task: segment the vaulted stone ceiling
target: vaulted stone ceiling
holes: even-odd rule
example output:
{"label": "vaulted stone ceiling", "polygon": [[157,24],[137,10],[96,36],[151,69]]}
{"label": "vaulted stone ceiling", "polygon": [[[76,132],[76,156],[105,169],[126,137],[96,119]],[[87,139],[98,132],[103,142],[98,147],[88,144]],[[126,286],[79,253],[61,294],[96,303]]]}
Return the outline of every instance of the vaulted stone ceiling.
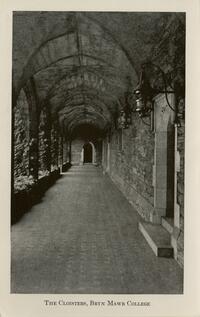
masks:
{"label": "vaulted stone ceiling", "polygon": [[72,132],[77,126],[87,124],[103,130],[108,129],[112,124],[117,113],[122,106],[125,91],[132,89],[137,84],[140,64],[150,56],[155,45],[161,38],[170,19],[176,16],[172,13],[153,13],[73,12],[15,12],[13,22],[13,86],[17,96],[30,77],[34,81],[38,98],[39,107],[48,106],[52,115],[58,115],[60,124],[65,126],[67,131]]}

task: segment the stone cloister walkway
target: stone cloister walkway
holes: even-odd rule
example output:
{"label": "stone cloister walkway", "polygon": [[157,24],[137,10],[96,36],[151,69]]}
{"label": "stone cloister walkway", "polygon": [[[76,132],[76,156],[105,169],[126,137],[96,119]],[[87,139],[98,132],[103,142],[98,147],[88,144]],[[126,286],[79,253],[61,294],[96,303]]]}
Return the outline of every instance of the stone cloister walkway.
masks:
{"label": "stone cloister walkway", "polygon": [[58,180],[45,194],[41,202],[36,205],[16,224],[12,226],[11,238],[12,242],[11,293],[83,293],[88,294],[121,293],[145,294],[182,293],[182,271],[174,259],[157,258],[149,247],[138,229],[138,218],[137,213],[111,181],[108,176],[103,175],[101,168],[90,165],[73,167]]}

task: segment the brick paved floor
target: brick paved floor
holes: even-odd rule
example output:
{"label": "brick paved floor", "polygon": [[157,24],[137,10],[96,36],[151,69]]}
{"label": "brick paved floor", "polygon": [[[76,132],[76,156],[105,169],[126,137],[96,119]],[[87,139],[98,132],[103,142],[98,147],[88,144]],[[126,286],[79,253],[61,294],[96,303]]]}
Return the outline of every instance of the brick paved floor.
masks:
{"label": "brick paved floor", "polygon": [[11,237],[12,241],[11,293],[103,293],[126,293],[141,294],[182,293],[182,271],[173,259],[157,258],[147,244],[137,227],[138,216],[131,206],[107,176],[103,175],[100,168],[89,165],[81,167],[73,167],[58,180],[55,185],[48,190],[40,203],[34,206],[17,224],[13,225]]}

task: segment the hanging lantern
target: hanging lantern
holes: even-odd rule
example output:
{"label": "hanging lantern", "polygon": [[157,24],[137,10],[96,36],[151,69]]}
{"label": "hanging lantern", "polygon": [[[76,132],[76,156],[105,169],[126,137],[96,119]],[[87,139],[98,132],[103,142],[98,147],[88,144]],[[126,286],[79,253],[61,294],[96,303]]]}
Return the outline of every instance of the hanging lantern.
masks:
{"label": "hanging lantern", "polygon": [[123,110],[121,110],[120,113],[118,120],[118,127],[122,129],[124,129],[128,128],[130,123],[128,122],[131,122],[131,118],[127,116],[126,112]]}
{"label": "hanging lantern", "polygon": [[152,100],[153,90],[150,85],[149,81],[147,79],[144,69],[143,67],[140,76],[140,80],[138,85],[134,91],[134,92],[136,99],[136,107],[135,111],[138,112],[139,116],[141,117],[148,116],[150,113],[152,109]]}

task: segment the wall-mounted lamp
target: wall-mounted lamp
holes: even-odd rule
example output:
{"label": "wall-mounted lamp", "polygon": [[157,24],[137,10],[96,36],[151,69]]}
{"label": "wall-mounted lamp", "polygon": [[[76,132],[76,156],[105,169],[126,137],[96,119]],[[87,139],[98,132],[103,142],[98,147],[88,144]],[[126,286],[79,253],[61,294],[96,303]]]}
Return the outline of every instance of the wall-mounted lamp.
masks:
{"label": "wall-mounted lamp", "polygon": [[118,128],[125,129],[127,129],[131,123],[131,115],[128,111],[124,110],[122,110],[121,109],[120,114],[118,118]]}
{"label": "wall-mounted lamp", "polygon": [[[153,109],[153,98],[156,94],[163,93],[165,94],[166,101],[168,106],[174,111],[176,111],[170,104],[168,99],[168,95],[167,94],[171,93],[175,93],[175,90],[172,90],[168,91],[167,88],[167,83],[166,76],[164,72],[160,67],[156,65],[151,62],[147,62],[143,64],[142,63],[142,68],[141,70],[139,83],[134,92],[136,99],[136,106],[135,111],[138,112],[138,113],[140,117],[144,117],[149,115]],[[152,87],[147,76],[146,71],[147,67],[152,67],[157,69],[162,76],[163,86],[164,84],[164,90],[159,89]]]}
{"label": "wall-mounted lamp", "polygon": [[136,99],[136,106],[135,110],[139,115],[140,117],[144,117],[149,115],[152,109],[152,102],[153,94],[153,90],[146,75],[144,67],[143,66],[140,75],[140,79],[138,85],[134,91],[134,92]]}
{"label": "wall-mounted lamp", "polygon": [[[136,106],[135,110],[139,115],[140,117],[144,117],[149,116],[151,112],[153,109],[153,99],[155,95],[160,93],[164,93],[167,105],[171,110],[175,112],[175,123],[179,125],[180,125],[180,118],[184,119],[184,114],[183,112],[179,113],[178,108],[176,104],[173,108],[170,103],[168,97],[168,93],[172,93],[176,95],[176,97],[177,101],[179,96],[180,91],[180,87],[179,86],[179,90],[174,89],[168,90],[168,87],[172,88],[171,87],[171,86],[167,81],[166,75],[162,69],[157,65],[151,62],[147,62],[143,64],[142,65],[139,83],[134,92],[136,99]],[[157,71],[161,76],[163,89],[159,89],[151,86],[150,82],[147,75],[147,69],[153,69]],[[184,87],[182,87],[181,91],[183,92],[184,91]],[[176,87],[176,83],[175,82],[174,87]]]}

